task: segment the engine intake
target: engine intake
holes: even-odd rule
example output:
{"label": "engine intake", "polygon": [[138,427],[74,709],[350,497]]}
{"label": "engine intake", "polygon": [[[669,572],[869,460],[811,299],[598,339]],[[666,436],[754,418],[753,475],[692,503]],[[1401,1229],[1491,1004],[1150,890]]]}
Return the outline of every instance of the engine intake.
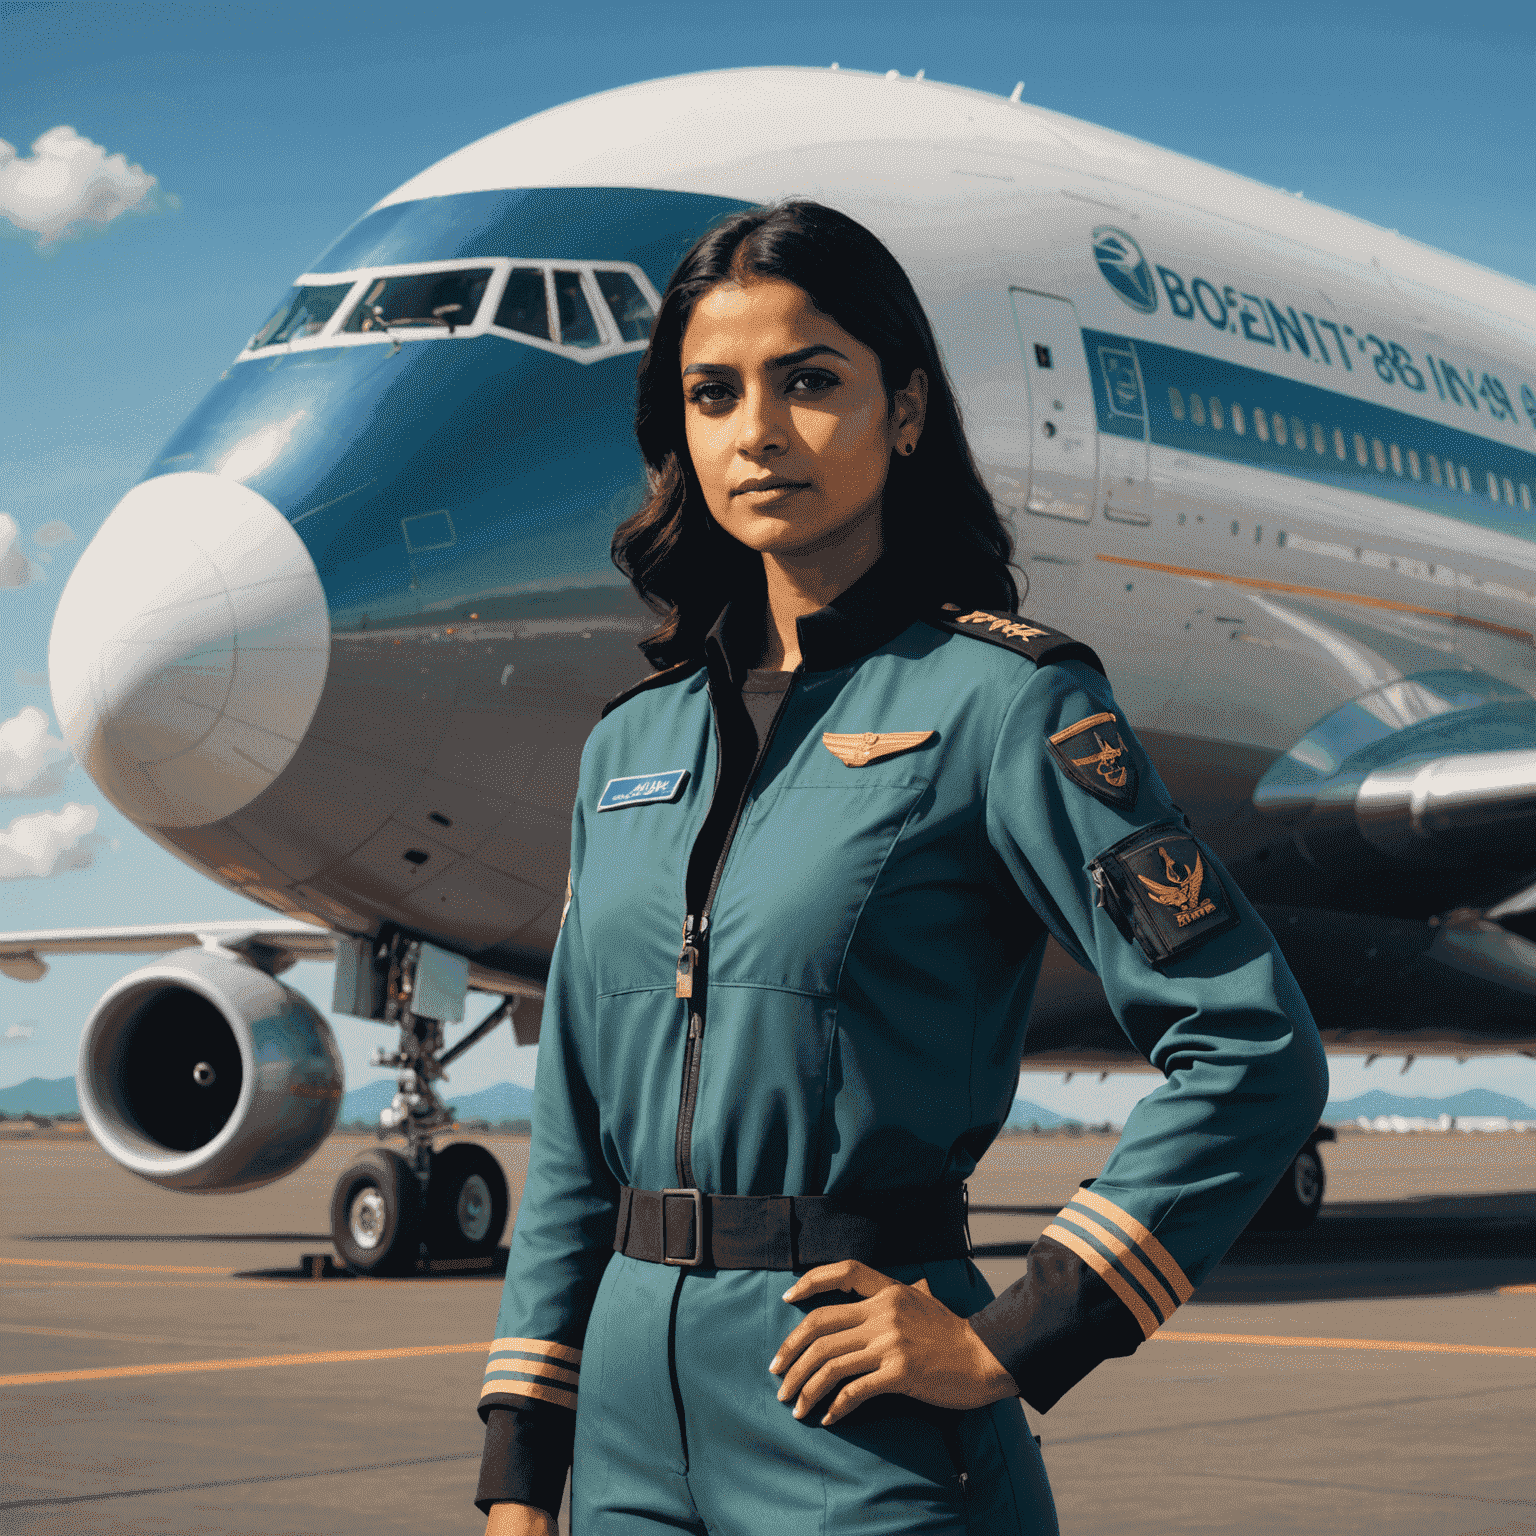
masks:
{"label": "engine intake", "polygon": [[120,1165],[158,1185],[193,1192],[232,1192],[250,1189],[282,1177],[305,1161],[332,1130],[340,1109],[344,1078],[339,1049],[328,1024],[304,997],[232,953],[188,948],[116,982],[97,1004],[82,1035],[77,1078],[82,1114],[95,1139]]}

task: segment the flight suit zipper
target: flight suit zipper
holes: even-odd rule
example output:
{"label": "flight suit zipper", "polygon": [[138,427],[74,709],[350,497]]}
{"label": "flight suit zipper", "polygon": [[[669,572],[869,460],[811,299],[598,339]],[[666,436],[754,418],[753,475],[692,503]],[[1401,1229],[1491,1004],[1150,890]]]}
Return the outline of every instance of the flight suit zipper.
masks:
{"label": "flight suit zipper", "polygon": [[[696,1110],[705,1026],[709,926],[710,914],[740,821],[800,673],[797,667],[759,744],[752,767],[743,786],[715,862],[707,892],[699,911],[686,915],[676,977],[675,996],[688,1002],[687,1040],[675,1144],[675,1162],[679,1188],[696,1188],[691,1158],[693,1124]],[[716,723],[717,754],[723,740]],[[717,769],[716,792],[725,775]]]}

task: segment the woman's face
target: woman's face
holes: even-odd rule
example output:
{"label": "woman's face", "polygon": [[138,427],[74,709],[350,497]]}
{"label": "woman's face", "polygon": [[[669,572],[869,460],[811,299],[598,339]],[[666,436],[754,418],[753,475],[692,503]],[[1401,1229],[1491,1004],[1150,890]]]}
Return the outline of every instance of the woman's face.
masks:
{"label": "woman's face", "polygon": [[721,283],[698,301],[681,340],[681,372],[688,451],[711,514],[738,541],[762,554],[790,559],[826,554],[877,529],[891,455],[917,443],[922,427],[927,378],[919,369],[888,403],[877,356],[813,306],[805,291],[783,279]]}

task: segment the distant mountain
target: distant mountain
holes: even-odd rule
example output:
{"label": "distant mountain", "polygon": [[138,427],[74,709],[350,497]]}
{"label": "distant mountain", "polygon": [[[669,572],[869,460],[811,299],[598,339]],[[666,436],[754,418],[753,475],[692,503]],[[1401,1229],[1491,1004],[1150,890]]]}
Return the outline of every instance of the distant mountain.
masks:
{"label": "distant mountain", "polygon": [[1371,1118],[1394,1115],[1434,1119],[1443,1114],[1453,1116],[1504,1116],[1514,1119],[1536,1119],[1536,1109],[1513,1097],[1487,1088],[1473,1088],[1445,1098],[1414,1097],[1402,1096],[1376,1089],[1346,1101],[1328,1103],[1322,1117],[1325,1122],[1353,1122],[1362,1115]]}
{"label": "distant mountain", "polygon": [[1049,1129],[1066,1123],[1077,1123],[1075,1117],[1065,1116],[1026,1100],[1016,1099],[1006,1122],[1008,1125],[1026,1127],[1034,1123],[1042,1129]]}
{"label": "distant mountain", "polygon": [[[532,1091],[509,1081],[479,1091],[465,1094],[454,1093],[449,1087],[439,1091],[445,1102],[454,1107],[458,1120],[482,1119],[493,1123],[511,1120],[532,1120]],[[340,1115],[341,1122],[365,1121],[372,1124],[377,1122],[379,1113],[391,1103],[397,1088],[394,1078],[385,1078],[361,1086],[345,1094]]]}
{"label": "distant mountain", "polygon": [[74,1077],[70,1076],[52,1080],[32,1077],[19,1084],[0,1090],[0,1112],[13,1115],[29,1113],[48,1116],[79,1113],[79,1104]]}

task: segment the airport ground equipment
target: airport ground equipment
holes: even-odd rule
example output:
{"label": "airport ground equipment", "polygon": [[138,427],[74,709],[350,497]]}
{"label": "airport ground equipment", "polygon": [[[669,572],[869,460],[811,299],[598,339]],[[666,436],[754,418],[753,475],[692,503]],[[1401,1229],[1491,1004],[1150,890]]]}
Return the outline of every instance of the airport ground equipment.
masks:
{"label": "airport ground equipment", "polygon": [[1311,1226],[1319,1213],[1326,1190],[1326,1175],[1319,1148],[1320,1142],[1337,1140],[1337,1133],[1332,1126],[1319,1125],[1308,1139],[1250,1223],[1249,1230],[1299,1231]]}

